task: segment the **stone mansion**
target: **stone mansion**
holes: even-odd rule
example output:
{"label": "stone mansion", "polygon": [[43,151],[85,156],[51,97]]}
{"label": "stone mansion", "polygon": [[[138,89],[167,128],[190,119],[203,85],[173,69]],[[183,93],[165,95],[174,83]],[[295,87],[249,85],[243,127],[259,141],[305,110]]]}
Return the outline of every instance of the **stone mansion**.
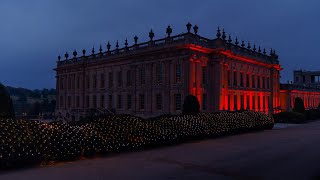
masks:
{"label": "stone mansion", "polygon": [[85,49],[79,57],[77,51],[73,51],[73,58],[67,52],[63,61],[59,55],[57,62],[56,73],[57,105],[55,114],[67,120],[77,120],[89,114],[92,110],[100,112],[108,112],[112,110],[118,113],[130,114],[147,117],[163,114],[181,114],[184,97],[190,94],[195,95],[200,102],[201,110],[210,112],[228,110],[252,110],[270,113],[278,111],[281,106],[280,101],[280,72],[281,68],[276,52],[271,49],[270,53],[254,44],[240,42],[237,37],[233,38],[218,28],[215,39],[204,38],[198,34],[198,27],[187,23],[186,28],[187,32],[177,35],[172,35],[172,29],[169,25],[166,30],[167,36],[161,39],[154,39],[155,33],[151,30],[149,34],[150,41],[139,43],[137,35],[133,38],[135,44],[129,45],[127,39],[120,49],[118,41],[113,49],[108,41],[105,52],[101,46],[97,53],[93,47],[91,54],[86,54]]}

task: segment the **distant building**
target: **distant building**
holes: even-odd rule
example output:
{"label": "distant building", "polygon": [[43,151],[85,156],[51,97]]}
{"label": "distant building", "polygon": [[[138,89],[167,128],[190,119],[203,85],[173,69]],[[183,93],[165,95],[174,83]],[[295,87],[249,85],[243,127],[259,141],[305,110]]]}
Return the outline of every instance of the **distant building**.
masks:
{"label": "distant building", "polygon": [[299,70],[295,70],[294,73],[294,84],[296,85],[312,87],[316,88],[320,88],[320,71],[309,71]]}
{"label": "distant building", "polygon": [[132,114],[145,117],[154,116],[162,114],[181,114],[184,97],[190,94],[195,95],[200,102],[201,110],[211,112],[225,110],[254,110],[272,113],[280,107],[280,80],[279,72],[281,68],[279,64],[278,57],[274,51],[267,55],[266,50],[249,43],[239,42],[237,38],[231,39],[231,35],[227,37],[224,31],[217,30],[216,38],[210,39],[198,35],[198,26],[193,26],[193,34],[191,30],[192,26],[188,23],[186,33],[172,36],[172,30],[170,26],[166,29],[167,37],[155,40],[152,29],[149,34],[150,40],[142,43],[138,43],[138,37],[134,37],[134,44],[129,46],[127,39],[123,48],[119,48],[119,43],[116,44],[115,49],[111,50],[111,44],[107,43],[107,51],[103,53],[102,46],[96,53],[94,48],[89,56],[83,49],[83,55],[79,57],[77,52],[73,51],[73,57],[69,58],[69,53],[65,54],[64,61],[59,57],[56,69],[57,101],[56,114],[68,120],[76,120],[87,115],[93,109],[100,112],[107,112],[113,108],[118,113]]}

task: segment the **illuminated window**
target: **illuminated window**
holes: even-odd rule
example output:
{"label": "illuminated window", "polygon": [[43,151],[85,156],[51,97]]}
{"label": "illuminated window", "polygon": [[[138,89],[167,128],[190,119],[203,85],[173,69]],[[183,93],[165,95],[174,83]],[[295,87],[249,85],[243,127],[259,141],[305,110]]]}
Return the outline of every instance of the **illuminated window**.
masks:
{"label": "illuminated window", "polygon": [[140,110],[144,110],[145,108],[145,95],[143,94],[139,94],[139,103],[140,107],[139,105],[140,109]]}
{"label": "illuminated window", "polygon": [[202,68],[202,84],[204,84],[204,86],[207,82],[207,73],[206,68],[204,65]]}
{"label": "illuminated window", "polygon": [[109,72],[109,77],[108,75],[109,79],[109,88],[113,87],[113,72]]}
{"label": "illuminated window", "polygon": [[160,63],[156,65],[156,80],[157,84],[162,84],[163,82],[163,78],[164,74],[163,76],[164,70],[163,69],[163,65],[164,64]]}
{"label": "illuminated window", "polygon": [[146,76],[145,69],[143,66],[140,70],[140,81],[141,85],[144,85],[146,81],[146,77],[144,76]]}
{"label": "illuminated window", "polygon": [[100,74],[100,88],[104,88],[105,86],[105,75],[104,74]]}
{"label": "illuminated window", "polygon": [[120,95],[118,95],[118,109],[121,109],[122,107],[122,96]]}
{"label": "illuminated window", "polygon": [[128,70],[127,73],[127,86],[131,86],[132,85],[131,74],[131,70]]}
{"label": "illuminated window", "polygon": [[206,110],[207,108],[206,109],[207,105],[207,94],[203,94],[202,101],[202,110]]}
{"label": "illuminated window", "polygon": [[182,106],[181,105],[181,94],[176,94],[174,95],[175,105],[175,110],[181,110]]}
{"label": "illuminated window", "polygon": [[127,96],[127,109],[131,109],[132,105],[132,97],[129,93]]}
{"label": "illuminated window", "polygon": [[103,95],[101,95],[100,100],[100,107],[103,108],[104,108],[105,98],[105,96]]}
{"label": "illuminated window", "polygon": [[162,95],[161,94],[157,94],[156,97],[156,106],[157,110],[162,110]]}
{"label": "illuminated window", "polygon": [[175,82],[177,83],[181,83],[181,75],[182,77],[181,69],[181,65],[180,64],[176,64],[175,69]]}

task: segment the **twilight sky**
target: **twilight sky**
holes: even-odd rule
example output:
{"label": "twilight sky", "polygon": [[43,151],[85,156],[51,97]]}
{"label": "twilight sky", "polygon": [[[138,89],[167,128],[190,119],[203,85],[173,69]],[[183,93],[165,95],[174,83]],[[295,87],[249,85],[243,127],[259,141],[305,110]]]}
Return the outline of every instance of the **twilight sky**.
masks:
{"label": "twilight sky", "polygon": [[84,47],[89,51],[94,46],[98,47],[101,43],[105,49],[106,42],[110,41],[114,48],[117,39],[123,47],[125,38],[129,38],[129,44],[132,44],[134,35],[138,35],[140,42],[148,39],[148,33],[152,27],[156,38],[164,38],[167,25],[172,25],[174,35],[186,31],[185,23],[190,22],[199,26],[199,34],[209,38],[215,38],[217,26],[224,27],[228,35],[230,32],[233,37],[237,35],[239,39],[251,42],[266,48],[270,53],[270,48],[275,48],[279,56],[280,63],[284,69],[281,74],[283,83],[292,79],[292,69],[320,70],[319,56],[320,46],[320,0],[314,0],[219,0],[203,0],[199,1],[191,0],[122,0],[116,1],[94,0],[79,0],[75,1],[59,0],[0,0],[0,82],[10,86],[32,88],[55,88],[55,73],[53,69],[56,65],[56,61],[59,54],[64,55],[67,50],[71,56],[73,49],[78,50],[78,55]]}

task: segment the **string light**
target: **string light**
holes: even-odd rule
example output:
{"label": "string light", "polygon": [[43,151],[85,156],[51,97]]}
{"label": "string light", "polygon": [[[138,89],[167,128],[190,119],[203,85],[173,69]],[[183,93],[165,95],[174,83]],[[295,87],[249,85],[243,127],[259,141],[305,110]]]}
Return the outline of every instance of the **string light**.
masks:
{"label": "string light", "polygon": [[89,157],[110,152],[118,152],[130,150],[139,150],[145,148],[178,143],[186,141],[191,139],[213,137],[263,129],[272,128],[274,121],[272,117],[260,112],[245,111],[243,112],[200,113],[193,115],[161,116],[149,119],[145,119],[129,115],[115,115],[93,120],[88,122],[75,125],[59,122],[46,123],[35,121],[0,119],[0,168],[24,165],[29,163],[36,164],[47,162],[73,160],[83,157]]}

